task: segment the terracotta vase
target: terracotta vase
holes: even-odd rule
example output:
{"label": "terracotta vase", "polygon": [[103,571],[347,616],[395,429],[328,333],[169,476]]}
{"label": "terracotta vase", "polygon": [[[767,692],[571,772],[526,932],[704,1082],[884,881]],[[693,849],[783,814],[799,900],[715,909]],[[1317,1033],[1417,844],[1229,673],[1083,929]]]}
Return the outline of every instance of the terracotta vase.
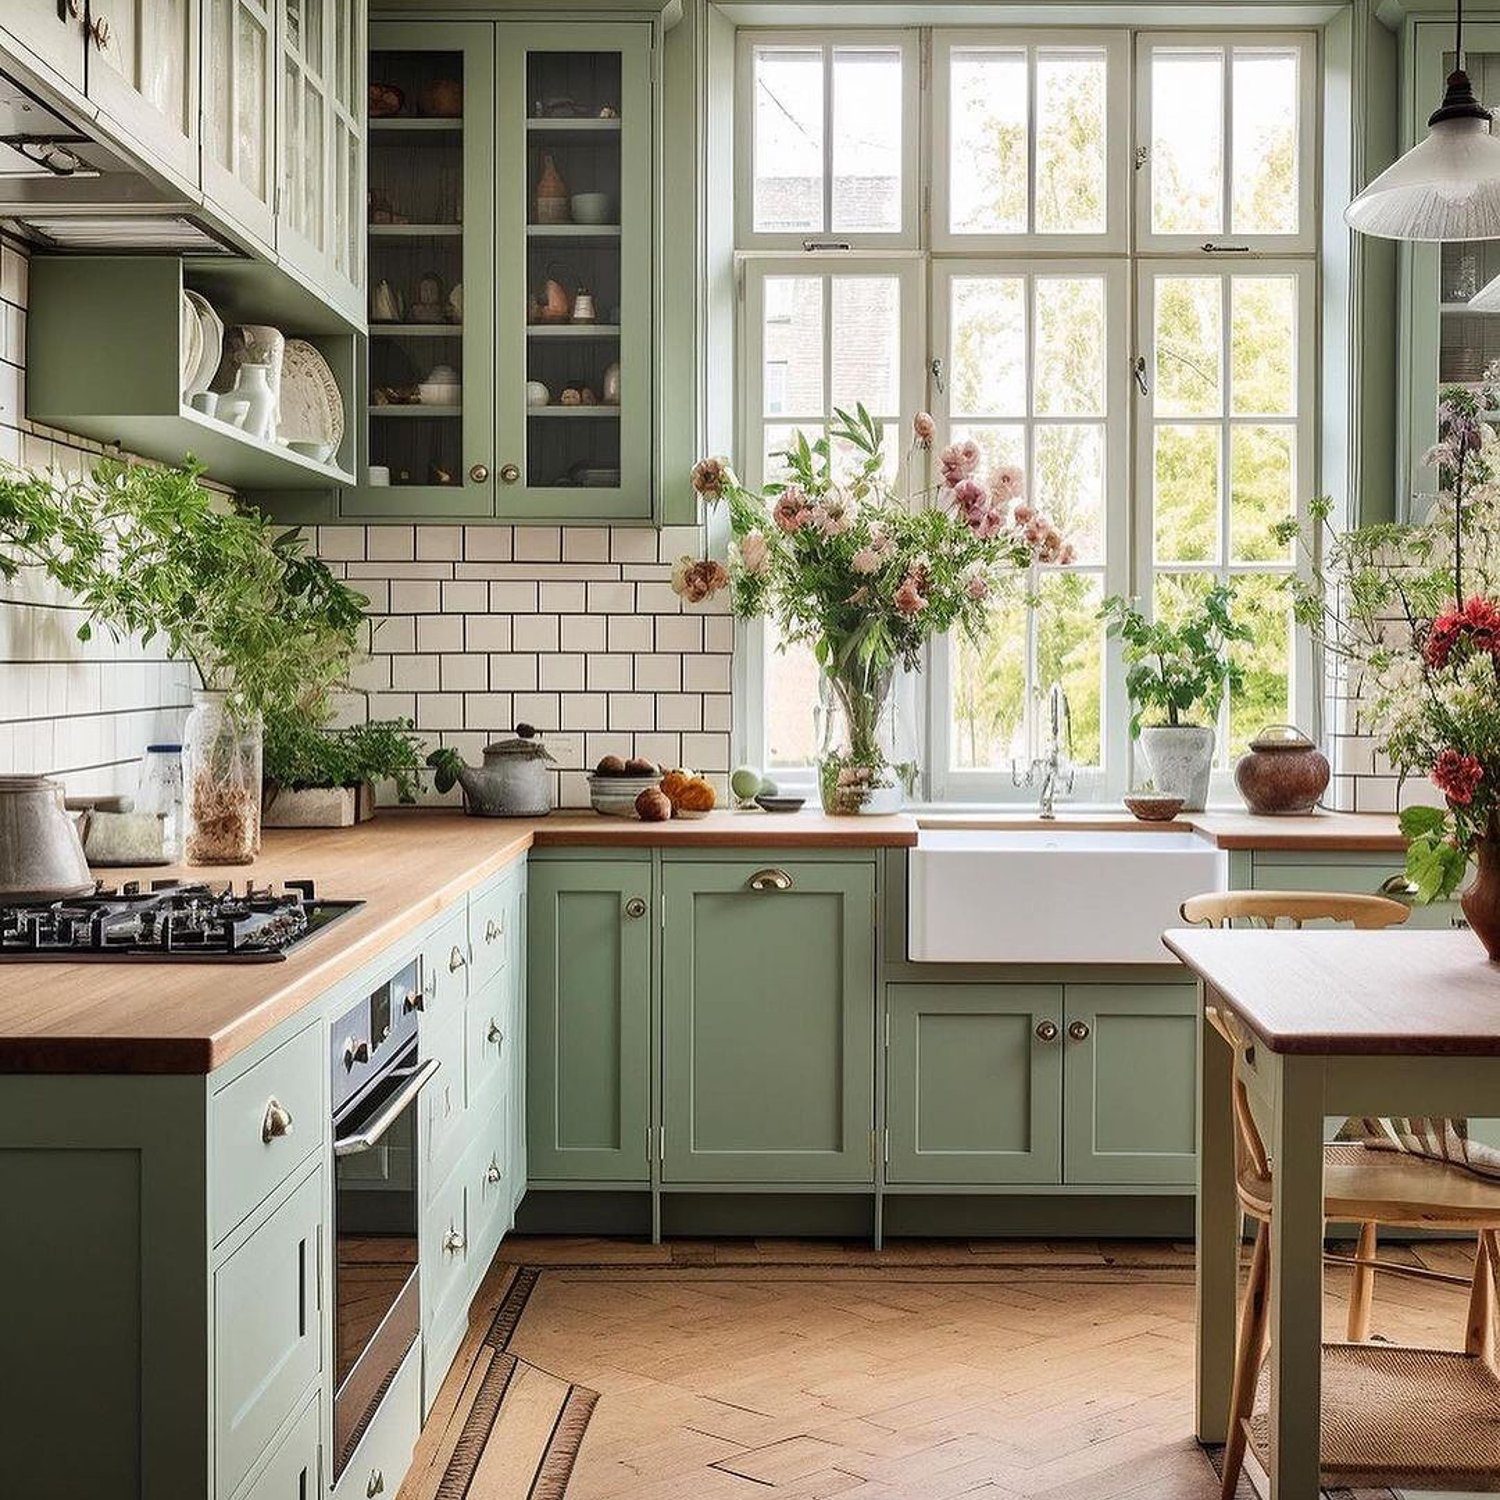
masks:
{"label": "terracotta vase", "polygon": [[538,224],[547,225],[565,224],[571,221],[570,197],[567,185],[550,154],[545,154],[542,159],[542,168],[535,191],[535,219]]}
{"label": "terracotta vase", "polygon": [[1471,928],[1484,946],[1492,962],[1500,964],[1500,829],[1492,827],[1486,838],[1478,845],[1477,875],[1460,898],[1463,912]]}

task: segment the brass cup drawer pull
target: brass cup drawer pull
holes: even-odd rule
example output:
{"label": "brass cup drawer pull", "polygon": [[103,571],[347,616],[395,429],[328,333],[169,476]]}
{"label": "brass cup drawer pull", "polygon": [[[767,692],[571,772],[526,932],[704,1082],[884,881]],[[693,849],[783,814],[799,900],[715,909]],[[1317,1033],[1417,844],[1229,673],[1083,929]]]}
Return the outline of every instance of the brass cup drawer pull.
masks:
{"label": "brass cup drawer pull", "polygon": [[646,915],[647,904],[643,898],[634,897],[625,902],[624,912],[627,917],[633,919],[638,919]]}
{"label": "brass cup drawer pull", "polygon": [[455,973],[466,966],[467,960],[459,947],[455,944],[451,950],[448,964],[449,972]]}
{"label": "brass cup drawer pull", "polygon": [[1055,1021],[1049,1019],[1038,1022],[1035,1028],[1035,1035],[1037,1039],[1045,1043],[1051,1043],[1056,1041],[1060,1034],[1060,1028]]}
{"label": "brass cup drawer pull", "polygon": [[1091,1034],[1091,1028],[1088,1023],[1081,1020],[1076,1020],[1068,1025],[1068,1035],[1073,1041],[1080,1042],[1087,1040]]}
{"label": "brass cup drawer pull", "polygon": [[769,891],[785,892],[793,887],[793,878],[785,871],[779,868],[769,867],[758,871],[751,875],[747,883],[750,889],[760,892]]}
{"label": "brass cup drawer pull", "polygon": [[276,1098],[272,1097],[267,1104],[263,1120],[261,1135],[262,1143],[268,1145],[274,1140],[290,1135],[292,1127],[292,1115]]}
{"label": "brass cup drawer pull", "polygon": [[1378,886],[1378,894],[1399,900],[1408,900],[1416,894],[1416,888],[1404,872],[1390,875]]}

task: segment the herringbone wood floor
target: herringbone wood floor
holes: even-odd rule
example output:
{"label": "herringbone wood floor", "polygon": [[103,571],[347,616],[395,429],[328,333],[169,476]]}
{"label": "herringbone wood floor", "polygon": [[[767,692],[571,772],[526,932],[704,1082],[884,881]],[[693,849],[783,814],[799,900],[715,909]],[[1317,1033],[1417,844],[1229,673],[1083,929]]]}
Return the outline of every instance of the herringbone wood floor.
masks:
{"label": "herringbone wood floor", "polygon": [[[601,1393],[567,1490],[568,1500],[692,1500],[841,1497],[854,1500],[1215,1500],[1218,1482],[1192,1437],[1192,1246],[1095,1242],[902,1244],[880,1253],[821,1242],[677,1242],[662,1246],[595,1240],[511,1239],[476,1306],[476,1325],[492,1313],[514,1263],[546,1266],[508,1348],[520,1361]],[[1450,1344],[1460,1342],[1466,1297],[1455,1287],[1383,1277],[1376,1298],[1376,1333],[1393,1339]],[[1328,1276],[1329,1327],[1341,1331],[1348,1273],[1333,1267]],[[1465,1247],[1433,1244],[1420,1257],[1433,1268],[1466,1272]],[[401,1500],[430,1500],[436,1478],[430,1471]],[[513,1500],[476,1479],[469,1500]],[[457,1402],[463,1371],[448,1382]]]}

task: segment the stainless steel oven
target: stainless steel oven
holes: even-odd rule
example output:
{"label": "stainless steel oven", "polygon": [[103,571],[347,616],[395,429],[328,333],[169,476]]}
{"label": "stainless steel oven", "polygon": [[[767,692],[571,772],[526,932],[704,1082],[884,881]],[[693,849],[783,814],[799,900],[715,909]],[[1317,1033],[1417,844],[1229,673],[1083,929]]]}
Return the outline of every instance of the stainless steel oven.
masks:
{"label": "stainless steel oven", "polygon": [[415,960],[334,1021],[330,1037],[330,1069],[334,1151],[334,1478],[341,1474],[420,1329],[418,1217],[419,1203],[418,1096],[440,1064],[419,1058],[420,966]]}

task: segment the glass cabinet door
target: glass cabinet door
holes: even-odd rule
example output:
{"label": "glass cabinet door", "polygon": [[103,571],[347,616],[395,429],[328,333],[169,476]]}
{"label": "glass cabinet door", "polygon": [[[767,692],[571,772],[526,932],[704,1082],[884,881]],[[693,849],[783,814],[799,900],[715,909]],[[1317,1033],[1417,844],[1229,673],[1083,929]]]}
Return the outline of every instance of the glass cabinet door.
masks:
{"label": "glass cabinet door", "polygon": [[364,306],[365,225],[365,151],[363,121],[365,109],[365,0],[336,0],[332,19],[331,52],[332,86],[329,98],[330,207],[329,252],[332,283],[330,290],[358,318]]}
{"label": "glass cabinet door", "polygon": [[[1408,377],[1407,476],[1411,494],[1430,494],[1436,489],[1436,475],[1423,461],[1435,439],[1437,392],[1446,385],[1479,386],[1488,364],[1500,358],[1500,240],[1411,245]],[[1416,25],[1415,112],[1421,135],[1427,134],[1425,118],[1443,96],[1444,80],[1455,65],[1452,21]],[[1493,110],[1500,102],[1500,23],[1465,25],[1465,62],[1477,96]],[[1408,496],[1398,497],[1398,514],[1403,514]]]}
{"label": "glass cabinet door", "polygon": [[198,130],[199,0],[91,0],[88,6],[89,44],[86,63],[88,99],[167,166],[194,183],[198,182]]}
{"label": "glass cabinet door", "polygon": [[328,155],[329,65],[325,29],[329,17],[324,7],[335,8],[341,0],[282,0],[280,153],[282,164],[282,189],[278,220],[278,250],[307,276],[320,277],[326,268],[328,243]]}
{"label": "glass cabinet door", "polygon": [[494,511],[494,28],[487,23],[390,23],[370,26],[367,226],[369,322],[364,483],[341,502],[345,515],[488,516]]}
{"label": "glass cabinet door", "polygon": [[204,0],[203,35],[205,90],[203,116],[202,184],[208,200],[268,246],[274,244],[274,17],[269,0]]}
{"label": "glass cabinet door", "polygon": [[643,24],[502,25],[499,32],[498,262],[502,272],[498,318],[497,425],[502,482],[496,496],[500,514],[517,518],[618,519],[651,515],[652,359],[651,29]]}

